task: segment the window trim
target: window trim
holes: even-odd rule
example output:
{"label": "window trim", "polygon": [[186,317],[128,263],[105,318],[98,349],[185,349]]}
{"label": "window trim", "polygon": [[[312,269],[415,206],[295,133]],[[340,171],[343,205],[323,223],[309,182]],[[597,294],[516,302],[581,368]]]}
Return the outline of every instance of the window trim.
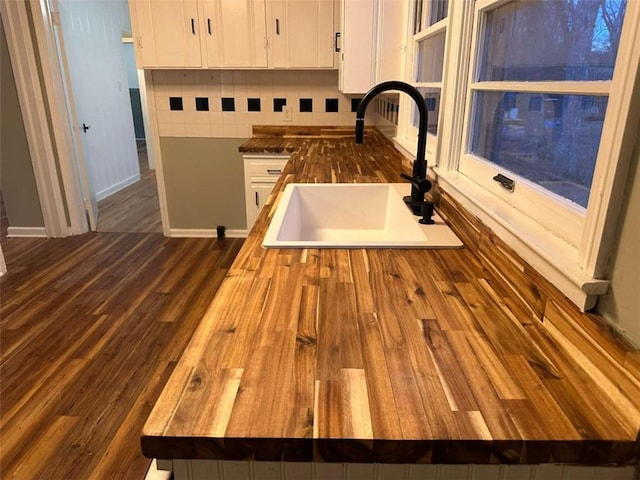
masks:
{"label": "window trim", "polygon": [[[452,8],[451,4],[457,2],[449,2],[449,15],[443,19],[431,25],[425,27],[418,32],[413,33],[413,28],[407,29],[407,61],[405,65],[405,81],[417,88],[432,88],[440,90],[440,105],[438,125],[442,118],[442,107],[443,91],[447,74],[443,64],[443,77],[441,82],[416,82],[415,77],[415,68],[418,62],[418,43],[432,36],[445,33],[445,58],[444,62],[446,65],[448,39],[449,17]],[[416,155],[417,145],[418,128],[412,125],[411,116],[414,104],[412,100],[405,95],[400,95],[399,105],[398,129],[394,141],[411,155]],[[427,141],[426,150],[427,166],[431,175],[435,175],[432,170],[437,163],[437,156],[439,149],[439,141],[437,136],[427,132]],[[426,24],[429,17],[431,4],[429,0],[423,0],[422,7],[422,24]],[[410,0],[407,23],[412,25],[414,11],[417,0]]]}
{"label": "window trim", "polygon": [[[444,79],[441,95],[440,125],[434,154],[439,160],[433,171],[442,188],[507,242],[523,259],[554,284],[580,308],[586,310],[595,306],[597,296],[606,293],[609,282],[605,278],[623,198],[623,192],[635,139],[640,112],[632,110],[632,101],[640,98],[640,81],[636,82],[636,76],[640,69],[640,51],[634,52],[633,45],[640,44],[640,2],[628,1],[625,14],[625,22],[617,55],[616,68],[611,82],[589,82],[591,87],[608,91],[608,107],[594,173],[590,197],[578,246],[572,246],[524,215],[519,215],[509,204],[465,178],[458,171],[462,149],[467,137],[465,123],[467,119],[470,87],[475,86],[470,77],[472,53],[477,41],[474,37],[474,2],[450,2],[445,52]],[[478,0],[479,10],[497,6],[510,0]],[[570,84],[557,87],[569,93],[582,89]],[[407,62],[406,78],[411,79],[413,64]],[[403,115],[400,122],[407,121],[407,116]],[[498,82],[503,90],[506,83]],[[415,49],[415,42],[409,47]]]}

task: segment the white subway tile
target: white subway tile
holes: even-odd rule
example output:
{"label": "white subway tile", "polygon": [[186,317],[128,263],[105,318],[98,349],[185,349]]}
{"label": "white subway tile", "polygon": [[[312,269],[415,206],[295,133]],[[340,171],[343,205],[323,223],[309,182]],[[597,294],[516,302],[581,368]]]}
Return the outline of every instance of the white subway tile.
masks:
{"label": "white subway tile", "polygon": [[237,131],[236,126],[237,125],[233,124],[228,123],[230,124],[224,124],[223,127],[223,137],[228,138],[237,138]]}

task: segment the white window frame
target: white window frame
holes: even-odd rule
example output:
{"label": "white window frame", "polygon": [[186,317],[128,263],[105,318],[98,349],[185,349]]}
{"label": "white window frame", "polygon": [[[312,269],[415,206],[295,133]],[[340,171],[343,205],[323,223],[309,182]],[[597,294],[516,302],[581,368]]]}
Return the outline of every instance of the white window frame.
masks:
{"label": "white window frame", "polygon": [[[480,86],[473,82],[471,65],[476,42],[474,35],[474,2],[450,2],[445,48],[444,83],[442,87],[438,136],[428,157],[439,159],[433,171],[445,191],[488,226],[505,241],[528,263],[555,285],[583,311],[595,306],[597,296],[606,293],[609,283],[606,279],[608,263],[623,197],[623,192],[631,154],[637,133],[638,109],[632,109],[635,80],[640,67],[640,50],[632,47],[640,43],[640,2],[628,0],[613,79],[599,86],[589,85],[589,93],[595,88],[608,95],[608,106],[595,168],[588,208],[582,213],[579,208],[554,222],[570,241],[514,208],[506,191],[497,184],[489,190],[457,171],[469,144],[470,90]],[[409,83],[412,79],[417,41],[408,44],[409,52],[405,79]],[[563,83],[554,88],[560,93],[584,93],[582,82]],[[401,104],[399,132],[408,132],[410,110]],[[509,0],[477,0],[481,11]],[[509,82],[482,82],[482,89],[505,89]],[[540,92],[540,86],[532,82],[527,88]],[[517,91],[524,90],[519,81]],[[550,90],[546,82],[542,91]],[[553,201],[547,207],[554,210]]]}
{"label": "white window frame", "polygon": [[[440,88],[440,104],[438,125],[442,117],[442,108],[443,90],[446,86],[447,73],[445,68],[446,64],[446,52],[448,40],[447,30],[449,23],[449,16],[429,26],[423,28],[417,33],[413,34],[413,13],[416,0],[410,0],[408,9],[409,15],[407,33],[408,37],[407,44],[407,59],[405,73],[405,81],[417,88]],[[428,38],[442,33],[445,32],[445,65],[443,65],[443,76],[441,82],[419,82],[415,80],[419,50],[418,46],[419,42]],[[412,124],[412,116],[414,101],[406,95],[401,95],[399,101],[399,114],[397,135],[394,139],[397,143],[412,155],[416,154],[417,146],[418,128]],[[437,164],[438,144],[438,137],[427,131],[427,143],[426,147],[427,165],[430,170]],[[422,21],[423,26],[430,16],[431,1],[423,0]],[[450,1],[449,5],[455,2]]]}

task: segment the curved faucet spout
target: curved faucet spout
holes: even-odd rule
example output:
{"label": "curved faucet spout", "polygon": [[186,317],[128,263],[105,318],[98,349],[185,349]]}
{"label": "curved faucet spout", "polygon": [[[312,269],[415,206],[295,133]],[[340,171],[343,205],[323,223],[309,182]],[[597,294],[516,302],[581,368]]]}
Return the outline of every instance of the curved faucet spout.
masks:
{"label": "curved faucet spout", "polygon": [[[404,82],[398,81],[387,81],[379,84],[373,87],[367,92],[358,105],[356,113],[356,127],[355,129],[356,143],[363,143],[364,135],[364,121],[366,108],[371,100],[380,93],[391,90],[401,91],[408,94],[415,102],[417,106],[419,114],[419,127],[416,159],[413,164],[413,178],[418,182],[426,178],[427,167],[425,155],[426,153],[426,139],[428,119],[428,110],[424,98],[416,88]],[[410,203],[415,214],[420,214],[419,209],[415,207],[424,203],[424,191],[420,191],[415,185],[412,184]]]}

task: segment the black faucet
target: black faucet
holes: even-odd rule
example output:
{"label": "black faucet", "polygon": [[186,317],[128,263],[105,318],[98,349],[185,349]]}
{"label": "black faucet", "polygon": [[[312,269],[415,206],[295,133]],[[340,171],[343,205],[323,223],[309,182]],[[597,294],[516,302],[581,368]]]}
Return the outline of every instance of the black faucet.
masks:
{"label": "black faucet", "polygon": [[426,178],[427,167],[425,158],[428,117],[428,112],[424,98],[416,88],[404,82],[398,81],[385,81],[371,88],[360,101],[356,111],[355,142],[359,144],[363,143],[364,135],[364,121],[366,108],[370,101],[379,93],[390,90],[397,90],[409,94],[417,105],[419,114],[419,127],[416,159],[413,164],[412,177],[402,173],[402,177],[410,181],[412,185],[410,196],[404,197],[404,200],[415,215],[422,215],[425,204],[424,195],[431,189],[431,183]]}

